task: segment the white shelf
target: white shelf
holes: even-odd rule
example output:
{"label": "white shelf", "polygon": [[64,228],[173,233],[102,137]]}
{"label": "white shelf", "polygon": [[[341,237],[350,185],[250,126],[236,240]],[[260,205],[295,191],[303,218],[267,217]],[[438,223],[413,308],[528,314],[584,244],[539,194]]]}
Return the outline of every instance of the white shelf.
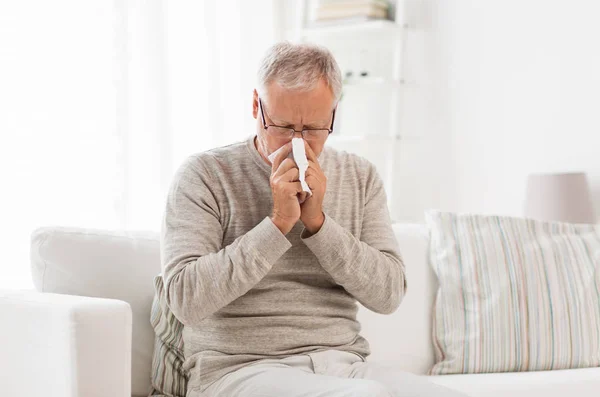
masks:
{"label": "white shelf", "polygon": [[401,31],[403,27],[393,21],[384,19],[359,22],[350,22],[314,27],[312,27],[301,29],[300,33],[302,37],[312,37],[324,35],[339,34],[366,33],[374,32],[383,33],[388,32],[388,33]]}
{"label": "white shelf", "polygon": [[362,135],[333,135],[333,134],[328,137],[327,141],[333,144],[340,143],[354,143],[375,142],[388,143],[402,139],[398,136],[392,136],[380,134]]}
{"label": "white shelf", "polygon": [[355,87],[368,86],[379,85],[387,87],[396,88],[401,88],[405,83],[401,80],[397,80],[379,77],[356,77],[348,80],[344,83],[344,87]]}
{"label": "white shelf", "polygon": [[[300,42],[310,42],[322,45],[330,49],[344,68],[343,74],[350,69],[354,76],[343,83],[350,101],[340,109],[341,125],[338,123],[334,133],[329,136],[326,144],[335,149],[351,152],[369,160],[376,167],[384,182],[388,196],[389,203],[395,203],[397,175],[400,149],[406,141],[421,140],[401,132],[402,120],[400,112],[403,105],[403,92],[406,87],[403,70],[404,43],[406,36],[405,0],[394,0],[393,17],[394,21],[385,19],[346,21],[341,20],[324,23],[309,23],[309,0],[297,1],[296,23],[291,35]],[[360,98],[384,101],[387,111],[378,118],[381,122],[366,122],[362,119],[344,128],[344,113],[360,111]],[[391,216],[397,220],[399,208],[391,205]],[[352,135],[370,130],[377,133],[371,134]],[[364,69],[370,74],[366,78],[359,75]],[[339,134],[345,130],[349,135]]]}

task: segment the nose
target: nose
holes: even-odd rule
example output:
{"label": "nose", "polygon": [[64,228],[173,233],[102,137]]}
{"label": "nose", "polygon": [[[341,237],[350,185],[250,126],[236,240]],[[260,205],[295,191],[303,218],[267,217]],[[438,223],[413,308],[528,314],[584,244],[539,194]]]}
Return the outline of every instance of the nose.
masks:
{"label": "nose", "polygon": [[300,131],[296,131],[295,129],[293,137],[298,138],[303,138],[302,132]]}

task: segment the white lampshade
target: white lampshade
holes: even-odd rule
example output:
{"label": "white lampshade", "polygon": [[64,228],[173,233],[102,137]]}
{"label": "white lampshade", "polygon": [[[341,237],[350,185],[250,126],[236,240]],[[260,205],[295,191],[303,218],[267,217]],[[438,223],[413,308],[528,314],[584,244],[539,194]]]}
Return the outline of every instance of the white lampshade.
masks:
{"label": "white lampshade", "polygon": [[525,210],[525,217],[547,221],[557,221],[573,223],[596,223],[596,219],[587,178],[585,173],[563,173],[561,174],[534,174],[529,176],[527,183]]}

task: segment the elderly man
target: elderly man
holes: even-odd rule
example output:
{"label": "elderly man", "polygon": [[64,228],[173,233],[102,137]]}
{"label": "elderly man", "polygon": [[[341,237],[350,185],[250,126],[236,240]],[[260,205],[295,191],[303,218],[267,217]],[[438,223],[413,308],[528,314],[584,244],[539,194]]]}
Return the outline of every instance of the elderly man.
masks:
{"label": "elderly man", "polygon": [[[369,344],[360,334],[356,301],[376,312],[386,314],[396,311],[406,290],[405,270],[392,229],[383,184],[373,165],[363,158],[325,146],[333,127],[336,107],[341,93],[341,72],[330,52],[322,47],[281,43],[269,49],[260,67],[252,108],[257,133],[244,141],[190,156],[179,168],[169,190],[162,232],[161,249],[167,303],[183,326],[185,365],[190,374],[187,396],[222,397],[251,396],[291,397],[296,396],[453,396],[459,394],[427,382],[424,378],[369,363]],[[309,165],[305,179],[313,195],[308,196],[299,182],[299,170],[290,155],[292,137],[303,137]],[[281,148],[271,164],[268,156]]]}

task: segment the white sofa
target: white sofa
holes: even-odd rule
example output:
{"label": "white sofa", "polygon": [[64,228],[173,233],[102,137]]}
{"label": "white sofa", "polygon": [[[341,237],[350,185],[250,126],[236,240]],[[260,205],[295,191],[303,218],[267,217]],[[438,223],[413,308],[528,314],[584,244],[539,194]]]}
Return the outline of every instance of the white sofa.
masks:
{"label": "white sofa", "polygon": [[[5,291],[0,294],[0,375],[0,389],[6,396],[83,397],[105,397],[146,396],[149,389],[154,335],[149,320],[153,291],[153,277],[160,272],[160,256],[157,235],[152,233],[123,233],[65,228],[43,228],[33,232],[31,252],[33,275],[36,291]],[[427,262],[427,233],[423,225],[395,224],[394,228],[408,270],[408,293],[397,312],[389,316],[379,315],[362,308],[359,313],[364,335],[370,342],[372,349],[371,361],[383,362],[414,373],[425,374],[434,361],[431,340],[431,314],[437,281]],[[600,368],[519,373],[432,376],[431,381],[462,391],[471,396],[551,397],[569,394],[579,397],[600,396]]]}

